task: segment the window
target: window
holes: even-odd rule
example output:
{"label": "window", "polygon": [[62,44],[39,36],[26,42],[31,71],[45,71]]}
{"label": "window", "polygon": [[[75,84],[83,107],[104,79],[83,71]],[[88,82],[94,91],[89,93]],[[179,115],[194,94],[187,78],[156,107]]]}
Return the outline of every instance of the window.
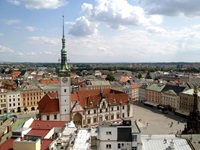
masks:
{"label": "window", "polygon": [[118,144],[118,148],[121,148],[121,146],[119,142]]}
{"label": "window", "polygon": [[93,122],[96,123],[97,122],[97,118],[95,117],[94,116]]}
{"label": "window", "polygon": [[112,134],[111,131],[106,131],[106,135],[111,135]]}
{"label": "window", "polygon": [[47,115],[47,120],[49,120],[49,115]]}
{"label": "window", "polygon": [[90,110],[88,110],[88,114],[90,114]]}
{"label": "window", "polygon": [[96,110],[94,110],[94,114],[96,114]]}
{"label": "window", "polygon": [[125,106],[121,107],[124,109],[125,109]]}
{"label": "window", "polygon": [[100,109],[100,113],[102,113],[102,109]]}
{"label": "window", "polygon": [[66,92],[66,89],[64,89],[64,92]]}
{"label": "window", "polygon": [[111,144],[106,144],[106,149],[111,149]]}
{"label": "window", "polygon": [[119,114],[117,114],[117,118],[120,118]]}
{"label": "window", "polygon": [[57,119],[57,115],[54,115],[54,119]]}
{"label": "window", "polygon": [[114,115],[111,115],[111,120],[113,120],[114,119]]}
{"label": "window", "polygon": [[87,119],[87,123],[90,124],[91,122],[91,120],[89,119]]}
{"label": "window", "polygon": [[133,141],[137,141],[137,135],[133,135]]}
{"label": "window", "polygon": [[137,150],[137,147],[132,147],[132,150]]}
{"label": "window", "polygon": [[9,104],[10,107],[13,105]]}

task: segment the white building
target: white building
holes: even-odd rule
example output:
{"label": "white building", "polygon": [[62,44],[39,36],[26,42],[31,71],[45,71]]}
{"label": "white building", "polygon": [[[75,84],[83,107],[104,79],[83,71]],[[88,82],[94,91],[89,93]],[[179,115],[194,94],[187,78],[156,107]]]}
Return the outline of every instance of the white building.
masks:
{"label": "white building", "polygon": [[20,111],[22,106],[20,94],[20,91],[11,91],[9,92],[8,92],[6,96],[7,106],[7,112],[13,113],[18,112],[22,112]]}
{"label": "white building", "polygon": [[114,150],[142,150],[141,138],[141,134],[136,122],[131,122],[131,120],[124,120],[121,122],[104,122],[106,121],[101,122],[99,126],[98,133],[96,140],[96,142],[91,142],[97,144],[96,148],[94,147],[96,146],[92,145],[93,148],[98,150],[107,150],[105,149]]}
{"label": "white building", "polygon": [[0,114],[3,114],[7,112],[7,105],[6,98],[7,90],[1,89],[0,94]]}

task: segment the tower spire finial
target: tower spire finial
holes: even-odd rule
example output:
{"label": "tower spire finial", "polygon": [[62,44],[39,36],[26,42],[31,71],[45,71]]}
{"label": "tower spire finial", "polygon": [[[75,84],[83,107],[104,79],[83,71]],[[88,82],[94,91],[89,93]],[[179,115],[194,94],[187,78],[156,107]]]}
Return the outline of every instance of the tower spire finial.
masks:
{"label": "tower spire finial", "polygon": [[65,37],[64,34],[64,12],[62,18],[63,16],[63,39]]}

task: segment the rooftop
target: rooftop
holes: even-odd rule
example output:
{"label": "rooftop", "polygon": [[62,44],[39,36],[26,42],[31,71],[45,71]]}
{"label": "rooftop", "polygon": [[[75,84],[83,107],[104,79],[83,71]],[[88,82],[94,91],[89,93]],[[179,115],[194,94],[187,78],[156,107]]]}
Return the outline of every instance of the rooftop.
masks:
{"label": "rooftop", "polygon": [[183,139],[179,138],[174,135],[141,135],[141,138],[143,150],[172,150],[174,146],[174,150],[191,150],[191,148],[185,139]]}

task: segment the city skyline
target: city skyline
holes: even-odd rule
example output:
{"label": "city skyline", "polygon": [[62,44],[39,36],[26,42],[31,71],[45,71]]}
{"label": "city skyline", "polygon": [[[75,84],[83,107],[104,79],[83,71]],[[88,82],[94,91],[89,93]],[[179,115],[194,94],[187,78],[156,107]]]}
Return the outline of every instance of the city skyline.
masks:
{"label": "city skyline", "polygon": [[149,0],[83,0],[76,1],[68,0],[56,0],[52,1],[48,0],[6,0],[0,2],[0,61],[11,62],[57,62],[60,57],[62,30],[62,16],[64,13],[65,19],[65,29],[66,47],[68,54],[68,58],[70,62],[199,62],[200,48],[200,12],[199,7],[200,1],[194,0],[192,3],[188,0],[183,1],[175,0],[165,0],[161,1]]}

